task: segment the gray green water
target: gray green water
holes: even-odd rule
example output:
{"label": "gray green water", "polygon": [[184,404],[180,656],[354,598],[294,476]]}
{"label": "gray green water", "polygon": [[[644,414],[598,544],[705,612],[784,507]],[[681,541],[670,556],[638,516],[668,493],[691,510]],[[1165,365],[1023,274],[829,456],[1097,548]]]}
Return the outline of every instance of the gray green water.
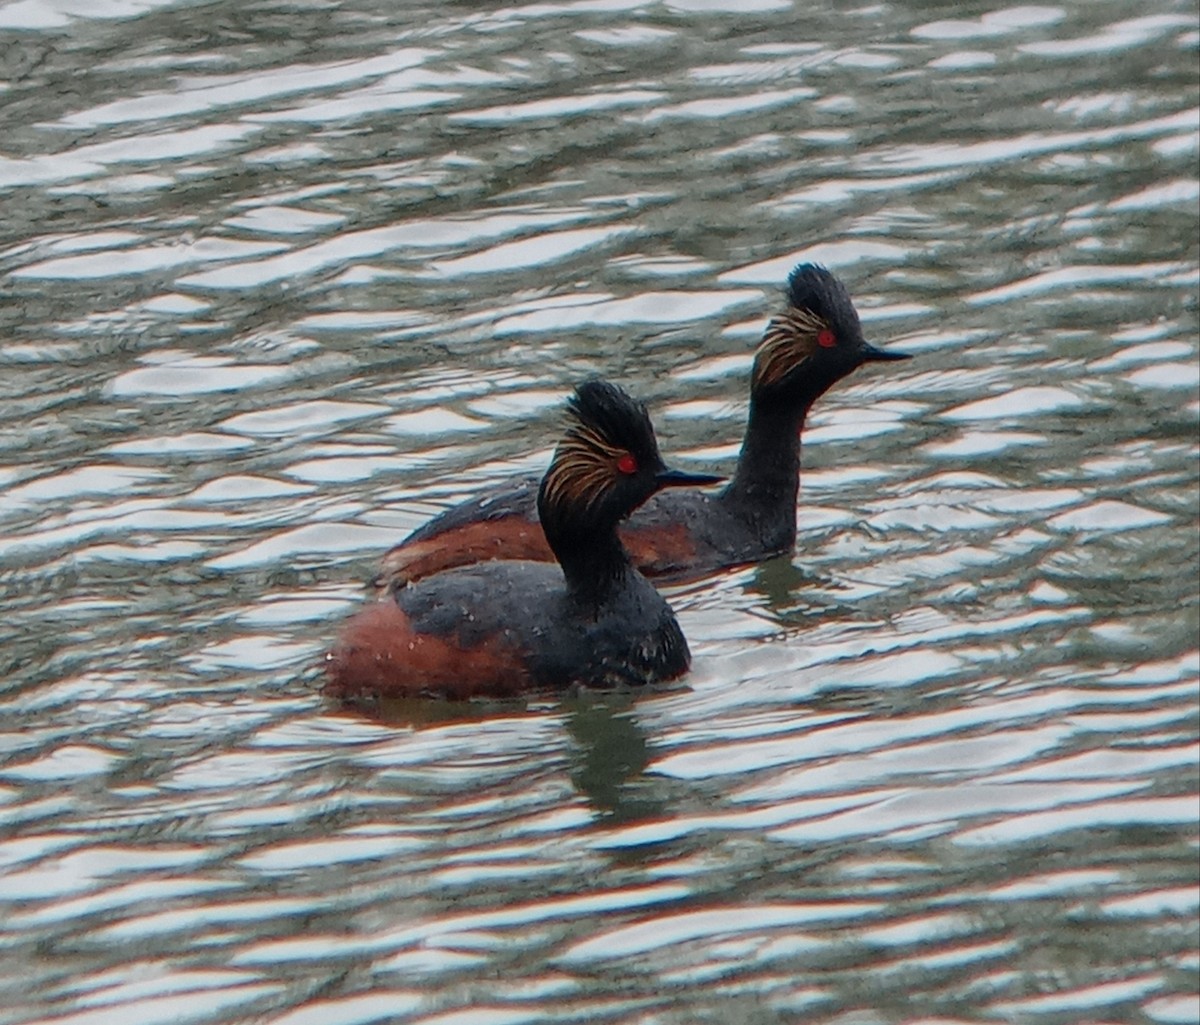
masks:
{"label": "gray green water", "polygon": [[[1194,3],[804,5],[778,0],[591,0],[555,3],[270,3],[33,0],[0,3],[0,665],[0,1022],[524,1025],[530,1023],[1195,1022],[1200,1011],[1197,559],[1199,17]],[[419,706],[380,723],[338,713],[318,698],[312,666],[386,545],[477,486],[545,465],[568,387],[591,372],[611,376],[651,402],[664,450],[684,466],[730,468],[742,427],[750,355],[793,262],[826,261],[852,288],[872,341],[915,353],[910,363],[863,369],[821,401],[806,436],[797,556],[670,591],[696,658],[685,688],[470,713]]]}

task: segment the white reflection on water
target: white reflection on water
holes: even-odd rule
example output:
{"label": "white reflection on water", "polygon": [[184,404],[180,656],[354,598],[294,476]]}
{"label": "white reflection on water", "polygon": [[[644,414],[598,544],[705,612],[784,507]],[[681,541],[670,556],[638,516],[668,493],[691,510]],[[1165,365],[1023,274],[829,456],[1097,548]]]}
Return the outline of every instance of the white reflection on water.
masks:
{"label": "white reflection on water", "polygon": [[[1123,20],[1099,5],[821,11],[778,0],[589,0],[493,8],[15,3],[0,10],[5,95],[0,180],[8,186],[0,455],[0,582],[5,598],[5,736],[0,763],[0,934],[14,965],[0,986],[12,1022],[422,1022],[839,1020],[868,1008],[884,1018],[1062,1017],[1194,1020],[1197,808],[1196,437],[1196,25],[1169,0]],[[696,656],[686,684],[651,694],[584,696],[475,707],[400,702],[374,722],[322,702],[317,667],[339,616],[354,607],[379,551],[441,508],[487,484],[545,467],[571,383],[602,372],[648,399],[669,456],[729,472],[741,436],[751,355],[794,262],[823,260],[847,280],[872,342],[914,353],[911,363],[863,368],[820,400],[805,432],[798,555],[668,590]]]}

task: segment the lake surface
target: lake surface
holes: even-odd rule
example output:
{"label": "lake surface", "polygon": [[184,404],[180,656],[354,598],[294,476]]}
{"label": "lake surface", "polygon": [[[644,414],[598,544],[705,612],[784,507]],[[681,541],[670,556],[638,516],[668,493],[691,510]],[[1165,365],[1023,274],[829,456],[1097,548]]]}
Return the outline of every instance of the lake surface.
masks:
{"label": "lake surface", "polygon": [[[1200,1012],[1198,360],[1200,20],[1194,3],[808,5],[777,0],[581,0],[557,3],[173,3],[150,0],[0,2],[0,585],[3,595],[0,785],[0,1022],[490,1025],[541,1023],[1195,1022]],[[368,720],[322,701],[315,664],[389,543],[478,487],[545,466],[570,386],[593,372],[615,378],[651,404],[664,451],[682,467],[729,472],[741,436],[751,355],[793,263],[824,261],[848,282],[871,340],[916,358],[862,369],[822,399],[806,430],[797,555],[668,591],[693,648],[694,670],[679,688],[480,708],[417,702]]]}

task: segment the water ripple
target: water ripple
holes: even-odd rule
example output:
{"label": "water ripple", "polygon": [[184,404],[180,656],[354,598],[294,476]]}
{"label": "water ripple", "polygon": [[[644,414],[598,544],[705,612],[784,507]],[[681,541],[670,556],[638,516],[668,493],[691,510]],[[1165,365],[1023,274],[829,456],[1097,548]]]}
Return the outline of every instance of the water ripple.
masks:
{"label": "water ripple", "polygon": [[[1169,0],[1131,14],[1092,4],[820,11],[779,0],[590,0],[512,5],[293,6],[52,2],[0,8],[0,177],[10,200],[0,247],[0,590],[6,601],[0,789],[0,942],[17,970],[0,972],[1,1001],[12,1024],[109,1022],[686,1022],[900,1018],[1194,1021],[1197,970],[1197,499],[1197,36],[1194,13]],[[320,654],[385,546],[478,487],[545,467],[567,389],[587,373],[608,374],[647,399],[670,458],[729,473],[740,442],[751,356],[792,265],[824,261],[847,280],[871,340],[916,358],[860,370],[822,397],[806,426],[797,554],[668,590],[695,654],[686,683],[647,695],[582,695],[475,707],[396,701],[370,719],[326,705],[317,693]]]}

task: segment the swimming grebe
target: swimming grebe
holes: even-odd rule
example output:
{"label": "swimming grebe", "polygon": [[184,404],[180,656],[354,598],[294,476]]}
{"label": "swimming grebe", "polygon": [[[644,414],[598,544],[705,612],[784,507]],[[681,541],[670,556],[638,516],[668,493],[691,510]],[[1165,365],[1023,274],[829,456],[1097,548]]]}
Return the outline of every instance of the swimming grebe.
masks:
{"label": "swimming grebe", "polygon": [[563,688],[575,683],[600,686],[623,682],[638,684],[678,677],[689,669],[690,652],[671,608],[632,563],[617,534],[617,523],[658,490],[668,486],[712,483],[722,478],[668,469],[662,460],[646,408],[610,382],[591,380],[579,385],[567,405],[571,422],[538,489],[537,506],[546,542],[561,567],[530,561],[496,561],[451,569],[395,591],[352,616],[326,660],[327,694],[339,697],[434,695],[456,698],[511,695],[532,688]]}
{"label": "swimming grebe", "polygon": [[[699,576],[731,566],[757,562],[791,550],[795,545],[800,462],[800,434],[810,407],[827,389],[866,362],[908,359],[908,354],[877,349],[863,338],[859,317],[842,282],[823,266],[800,263],[788,277],[788,308],[770,321],[755,356],[751,378],[749,418],[736,470],[729,484],[719,492],[675,491],[654,497],[622,526],[620,534],[636,566],[647,576],[674,579]],[[521,480],[493,489],[441,513],[384,555],[375,585],[381,596],[411,581],[450,567],[496,558],[546,560],[553,557],[537,527],[536,480]]]}

